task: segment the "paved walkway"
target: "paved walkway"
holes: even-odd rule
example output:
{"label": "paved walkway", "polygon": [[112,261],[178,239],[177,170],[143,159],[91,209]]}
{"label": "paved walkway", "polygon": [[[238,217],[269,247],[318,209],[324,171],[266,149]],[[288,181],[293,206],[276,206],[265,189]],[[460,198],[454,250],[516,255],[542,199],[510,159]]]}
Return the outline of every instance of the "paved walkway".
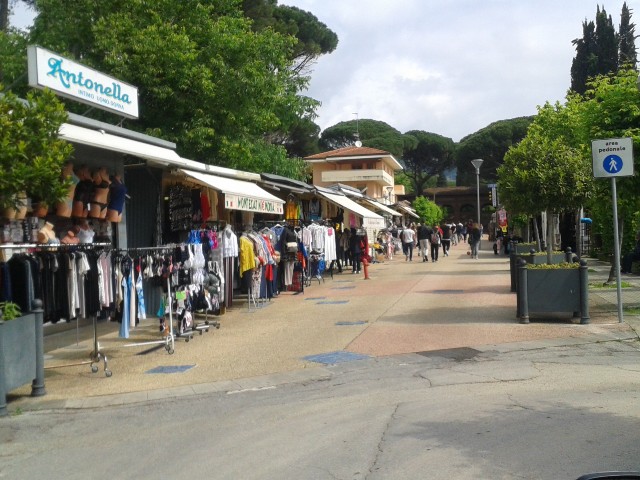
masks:
{"label": "paved walkway", "polygon": [[[509,260],[490,251],[491,244],[484,240],[479,259],[470,259],[465,245],[453,246],[449,257],[441,257],[437,263],[425,262],[418,256],[408,263],[402,255],[370,267],[370,281],[346,271],[320,283],[315,279],[303,294],[284,293],[261,308],[251,309],[240,301],[221,318],[221,329],[195,336],[189,343],[177,339],[173,355],[160,346],[125,347],[129,344],[159,339],[157,319],[144,320],[127,341],[117,337],[118,323],[104,322],[99,323],[101,351],[107,355],[111,377],[105,377],[101,363],[99,372],[93,374],[89,365],[63,366],[87,360],[93,347],[92,328],[85,326],[55,333],[59,326],[46,327],[45,379],[47,395],[39,398],[29,398],[30,387],[26,386],[11,393],[8,410],[98,407],[219,391],[230,392],[325,378],[331,375],[329,364],[361,358],[406,354],[463,347],[502,351],[566,343],[638,338],[634,330],[638,317],[629,317],[620,325],[614,312],[593,316],[591,325],[580,325],[568,317],[540,320],[524,325],[516,322],[516,296],[510,292]],[[606,265],[598,265],[599,272],[606,270]]]}

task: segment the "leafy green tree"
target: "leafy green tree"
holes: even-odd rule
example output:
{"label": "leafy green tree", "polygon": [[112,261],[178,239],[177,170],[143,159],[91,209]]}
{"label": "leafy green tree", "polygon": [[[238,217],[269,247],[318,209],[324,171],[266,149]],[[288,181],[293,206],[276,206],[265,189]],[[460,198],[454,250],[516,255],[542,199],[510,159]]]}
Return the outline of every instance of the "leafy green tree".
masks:
{"label": "leafy green tree", "polygon": [[476,132],[461,139],[456,149],[457,185],[462,186],[475,186],[476,178],[475,169],[470,162],[474,159],[480,158],[484,160],[481,171],[481,178],[490,182],[495,182],[497,175],[496,170],[502,164],[504,156],[511,146],[515,145],[525,137],[528,128],[534,117],[519,117],[514,119],[502,120],[492,123]]}
{"label": "leafy green tree", "polygon": [[322,132],[320,140],[320,148],[327,150],[332,150],[349,146],[353,146],[356,140],[360,140],[364,146],[375,148],[386,151],[397,157],[401,156],[404,149],[408,142],[412,142],[412,139],[408,138],[396,129],[384,122],[370,119],[361,119],[341,122],[326,129]]}
{"label": "leafy green tree", "polygon": [[[569,104],[577,113],[580,122],[576,124],[576,141],[590,148],[590,142],[595,139],[631,137],[634,143],[634,168],[636,172],[640,167],[640,92],[637,87],[638,73],[629,67],[617,73],[598,77],[589,83],[589,88],[585,96],[574,96],[569,99]],[[606,251],[613,252],[613,230],[610,182],[599,180],[595,184],[592,201],[587,205],[594,221],[593,232],[602,235],[603,245]],[[621,177],[617,179],[618,210],[623,238],[623,248],[629,248],[633,243],[633,231],[623,225],[632,225],[633,218],[640,209],[640,198],[637,193],[640,189],[640,178],[636,175],[632,177]]]}
{"label": "leafy green tree", "polygon": [[301,118],[291,126],[290,130],[283,138],[281,142],[287,151],[288,156],[302,158],[320,152],[319,144],[320,127],[309,118]]}
{"label": "leafy green tree", "polygon": [[417,196],[412,205],[423,222],[428,225],[432,225],[439,224],[444,218],[444,212],[437,204],[423,196]]}
{"label": "leafy green tree", "polygon": [[63,165],[69,158],[73,151],[72,145],[58,138],[58,130],[67,117],[64,107],[51,91],[30,91],[26,97],[26,101],[22,101],[11,92],[0,96],[0,206],[4,208],[17,207],[17,195],[25,191],[28,196],[37,198],[48,205],[53,205],[67,196],[69,186],[66,180],[60,178]]}
{"label": "leafy green tree", "polygon": [[311,13],[292,6],[278,5],[276,0],[243,0],[242,7],[245,15],[253,21],[252,27],[256,32],[269,27],[282,34],[290,35],[296,38],[297,42],[292,53],[292,69],[296,72],[305,72],[308,68],[319,56],[333,52],[338,44],[338,36]]}
{"label": "leafy green tree", "polygon": [[402,171],[397,171],[395,175],[394,181],[395,185],[403,185],[405,188],[405,193],[407,194],[414,193],[412,182],[410,178]]}
{"label": "leafy green tree", "polygon": [[[26,33],[9,27],[6,31],[0,31],[0,82],[4,83],[8,89],[21,80],[27,74],[26,55],[26,50],[28,42]],[[25,88],[22,93],[27,93]]]}
{"label": "leafy green tree", "polygon": [[274,26],[275,30],[281,33],[294,36],[298,40],[293,51],[293,72],[304,74],[319,56],[333,52],[338,46],[338,36],[316,17],[311,13],[292,6],[280,5],[274,11],[274,17],[277,22]]}
{"label": "leafy green tree", "polygon": [[622,8],[620,25],[619,30],[619,50],[618,63],[620,67],[629,66],[634,69],[637,69],[637,53],[635,43],[635,26],[631,21],[631,13],[625,1]]}
{"label": "leafy green tree", "polygon": [[[39,0],[33,34],[34,41],[55,51],[82,59],[82,62],[139,87],[140,119],[130,127],[176,142],[180,155],[207,163],[214,162],[227,166],[248,163],[242,156],[251,151],[267,156],[263,159],[256,157],[252,171],[258,171],[258,165],[280,157],[276,152],[268,152],[263,146],[269,132],[288,130],[295,120],[313,113],[318,103],[298,93],[307,86],[308,78],[292,73],[290,66],[296,39],[276,32],[268,28],[255,32],[237,0],[218,0],[179,2],[168,0],[114,0],[110,2],[49,0]],[[254,142],[260,142],[260,148],[253,148]],[[70,109],[78,109],[77,105],[69,104]]]}
{"label": "leafy green tree", "polygon": [[[534,216],[543,211],[554,214],[577,210],[586,203],[592,192],[591,164],[583,146],[572,146],[571,124],[567,124],[572,115],[569,109],[558,104],[552,105],[547,103],[542,107],[528,130],[527,135],[522,141],[507,152],[503,165],[498,168],[498,186],[502,201],[509,211]],[[552,229],[549,221],[547,245],[551,245]],[[551,247],[546,252],[551,256]]]}
{"label": "leafy green tree", "polygon": [[404,171],[407,177],[411,179],[415,192],[419,194],[423,192],[430,178],[439,175],[454,166],[455,156],[455,144],[451,138],[446,137],[433,133],[414,130],[404,134],[415,139],[414,145],[405,148],[402,159],[405,167]]}

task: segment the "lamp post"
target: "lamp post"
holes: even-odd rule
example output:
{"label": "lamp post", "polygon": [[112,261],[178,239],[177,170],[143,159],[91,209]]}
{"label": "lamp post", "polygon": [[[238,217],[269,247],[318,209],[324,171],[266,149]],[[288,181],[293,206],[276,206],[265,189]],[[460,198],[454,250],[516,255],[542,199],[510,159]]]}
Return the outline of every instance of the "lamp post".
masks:
{"label": "lamp post", "polygon": [[470,162],[475,168],[477,180],[477,222],[480,229],[481,222],[481,216],[480,218],[481,213],[480,204],[479,181],[480,168],[483,162],[483,159],[475,159]]}

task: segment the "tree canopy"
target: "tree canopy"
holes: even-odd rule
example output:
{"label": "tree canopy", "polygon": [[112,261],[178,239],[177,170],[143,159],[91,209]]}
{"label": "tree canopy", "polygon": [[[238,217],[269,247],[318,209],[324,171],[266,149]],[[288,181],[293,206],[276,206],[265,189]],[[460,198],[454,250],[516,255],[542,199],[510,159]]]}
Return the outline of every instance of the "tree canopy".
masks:
{"label": "tree canopy", "polygon": [[481,172],[482,179],[493,182],[497,179],[497,168],[502,164],[504,156],[511,146],[516,144],[525,137],[528,128],[534,117],[518,117],[513,119],[497,121],[478,131],[461,139],[456,149],[457,185],[473,185],[475,181],[475,170],[471,163],[473,159],[480,158],[484,160]]}
{"label": "tree canopy", "polygon": [[361,119],[341,122],[326,129],[322,132],[320,140],[320,147],[326,150],[331,150],[354,145],[355,141],[359,139],[364,146],[375,148],[386,151],[397,157],[401,156],[405,147],[412,144],[413,140],[391,126],[384,122],[370,119]]}
{"label": "tree canopy", "polygon": [[402,158],[404,163],[405,168],[404,173],[412,181],[416,194],[422,193],[426,187],[427,183],[431,177],[439,175],[454,166],[455,144],[451,138],[446,137],[433,133],[422,131],[414,130],[406,133],[405,135],[413,138],[414,142],[405,148]]}
{"label": "tree canopy", "polygon": [[572,43],[577,50],[571,66],[571,91],[580,94],[585,93],[589,79],[603,74],[614,73],[624,66],[635,68],[637,59],[635,43],[634,25],[631,21],[631,13],[625,1],[622,8],[619,33],[616,32],[611,16],[607,14],[604,7],[597,6],[595,22],[584,20],[583,25],[583,38],[574,39]]}
{"label": "tree canopy", "polygon": [[444,218],[444,213],[441,207],[440,207],[432,201],[422,196],[417,196],[412,205],[423,222],[428,225],[435,225],[440,223]]}
{"label": "tree canopy", "polygon": [[[200,161],[256,171],[305,170],[300,166],[284,166],[279,162],[302,162],[297,159],[287,160],[286,151],[302,156],[315,152],[317,147],[309,137],[320,130],[313,122],[318,102],[301,94],[309,80],[300,64],[310,65],[318,56],[331,51],[337,46],[337,36],[309,12],[278,5],[275,0],[235,0],[175,1],[117,0],[99,3],[95,0],[38,0],[35,5],[37,14],[29,41],[35,43],[134,85],[139,88],[140,118],[136,121],[127,120],[124,126],[176,142],[180,155]],[[20,35],[6,35],[0,37],[0,58],[6,84],[15,83],[12,90],[22,96],[29,90],[25,81],[14,82],[25,72],[25,40]],[[113,124],[122,121],[114,115],[93,109],[90,116]],[[87,115],[86,106],[66,101],[68,111]],[[246,156],[250,151],[255,155],[264,155],[253,163]],[[22,71],[15,67],[20,61]]]}

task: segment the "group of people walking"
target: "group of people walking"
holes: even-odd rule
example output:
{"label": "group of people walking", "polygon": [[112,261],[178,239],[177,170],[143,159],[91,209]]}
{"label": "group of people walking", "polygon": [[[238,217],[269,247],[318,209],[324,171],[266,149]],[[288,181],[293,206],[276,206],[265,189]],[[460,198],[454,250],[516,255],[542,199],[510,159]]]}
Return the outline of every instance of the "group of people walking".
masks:
{"label": "group of people walking", "polygon": [[441,247],[443,256],[449,256],[450,247],[459,243],[468,241],[470,248],[468,253],[472,258],[477,259],[479,245],[482,234],[481,227],[476,223],[469,221],[466,225],[453,223],[444,223],[440,225],[414,224],[404,227],[398,231],[406,261],[413,261],[414,248],[418,247],[418,256],[422,257],[423,262],[429,262],[429,249],[431,262],[438,262]]}

